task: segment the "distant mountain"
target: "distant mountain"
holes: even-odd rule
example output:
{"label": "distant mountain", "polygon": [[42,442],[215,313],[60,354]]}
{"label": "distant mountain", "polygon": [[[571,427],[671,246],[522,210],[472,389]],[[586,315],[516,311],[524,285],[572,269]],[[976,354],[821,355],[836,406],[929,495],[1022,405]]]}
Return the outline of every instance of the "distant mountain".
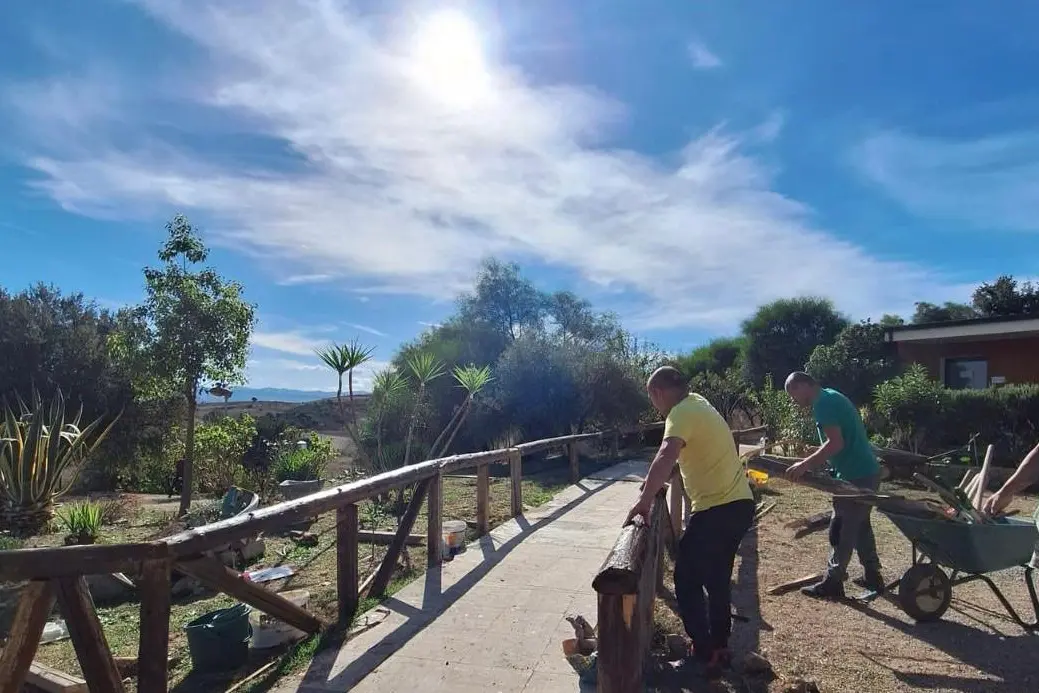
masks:
{"label": "distant mountain", "polygon": [[[268,401],[301,403],[335,397],[336,392],[285,389],[281,388],[253,388],[244,387],[240,388],[232,388],[233,393],[230,403],[251,401],[254,397],[259,401]],[[200,402],[223,402],[222,398],[214,397],[206,393],[200,398]]]}

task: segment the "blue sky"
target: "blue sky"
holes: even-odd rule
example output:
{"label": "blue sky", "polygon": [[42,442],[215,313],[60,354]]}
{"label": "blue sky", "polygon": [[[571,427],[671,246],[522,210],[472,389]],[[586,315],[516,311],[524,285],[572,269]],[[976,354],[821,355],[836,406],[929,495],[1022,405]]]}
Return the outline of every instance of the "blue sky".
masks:
{"label": "blue sky", "polygon": [[761,2],[690,0],[506,0],[465,2],[293,0],[39,0],[4,4],[0,12],[0,238],[4,240],[3,286],[17,289],[42,279],[116,305],[141,299],[143,266],[153,262],[166,220],[179,210],[204,230],[218,268],[244,283],[261,316],[249,368],[251,385],[326,390],[334,384],[311,355],[315,345],[361,337],[385,363],[398,344],[445,317],[485,256],[516,260],[543,289],[571,288],[619,315],[631,329],[672,349],[684,349],[734,329],[755,306],[779,296],[825,294],[853,318],[911,311],[914,300],[966,300],[972,285],[1002,273],[1034,277],[1039,221],[1039,51],[1039,5],[1020,2]]}

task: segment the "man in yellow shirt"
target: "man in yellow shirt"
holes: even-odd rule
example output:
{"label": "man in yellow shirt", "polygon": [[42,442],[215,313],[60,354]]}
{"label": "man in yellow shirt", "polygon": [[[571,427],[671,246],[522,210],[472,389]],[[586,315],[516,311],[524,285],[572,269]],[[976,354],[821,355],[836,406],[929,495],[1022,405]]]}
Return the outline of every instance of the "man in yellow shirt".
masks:
{"label": "man in yellow shirt", "polygon": [[674,367],[662,367],[652,374],[647,384],[648,394],[654,406],[666,419],[662,444],[651,465],[638,500],[629,513],[628,522],[638,514],[647,519],[655,496],[671,476],[677,461],[692,511],[678,548],[674,576],[676,596],[685,628],[692,642],[690,661],[710,677],[719,675],[722,668],[730,665],[728,642],[731,630],[731,580],[735,557],[741,541],[753,522],[755,504],[737,448],[725,419],[702,396],[689,392],[687,379]]}

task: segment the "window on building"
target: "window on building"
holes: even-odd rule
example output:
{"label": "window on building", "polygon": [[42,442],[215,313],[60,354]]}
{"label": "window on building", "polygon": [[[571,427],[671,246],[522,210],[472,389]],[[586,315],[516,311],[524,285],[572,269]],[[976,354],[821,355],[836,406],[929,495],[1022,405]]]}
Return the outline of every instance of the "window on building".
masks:
{"label": "window on building", "polygon": [[987,360],[974,358],[957,358],[945,360],[944,382],[947,387],[955,389],[983,389],[988,387],[988,367]]}

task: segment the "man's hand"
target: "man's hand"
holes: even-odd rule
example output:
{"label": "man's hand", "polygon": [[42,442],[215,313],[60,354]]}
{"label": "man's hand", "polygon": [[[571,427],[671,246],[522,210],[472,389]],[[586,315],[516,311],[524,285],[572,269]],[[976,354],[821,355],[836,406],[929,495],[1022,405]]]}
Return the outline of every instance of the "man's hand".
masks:
{"label": "man's hand", "polygon": [[1001,514],[1009,504],[1013,498],[1013,494],[1000,490],[988,497],[983,503],[982,512],[990,516],[995,516]]}
{"label": "man's hand", "polygon": [[792,465],[786,470],[786,476],[792,481],[797,481],[803,478],[811,470],[811,466],[807,462],[807,460],[803,460]]}
{"label": "man's hand", "polygon": [[625,526],[631,523],[636,516],[641,516],[647,524],[649,521],[649,515],[652,505],[653,497],[645,498],[640,496],[639,500],[632,507],[624,523]]}

